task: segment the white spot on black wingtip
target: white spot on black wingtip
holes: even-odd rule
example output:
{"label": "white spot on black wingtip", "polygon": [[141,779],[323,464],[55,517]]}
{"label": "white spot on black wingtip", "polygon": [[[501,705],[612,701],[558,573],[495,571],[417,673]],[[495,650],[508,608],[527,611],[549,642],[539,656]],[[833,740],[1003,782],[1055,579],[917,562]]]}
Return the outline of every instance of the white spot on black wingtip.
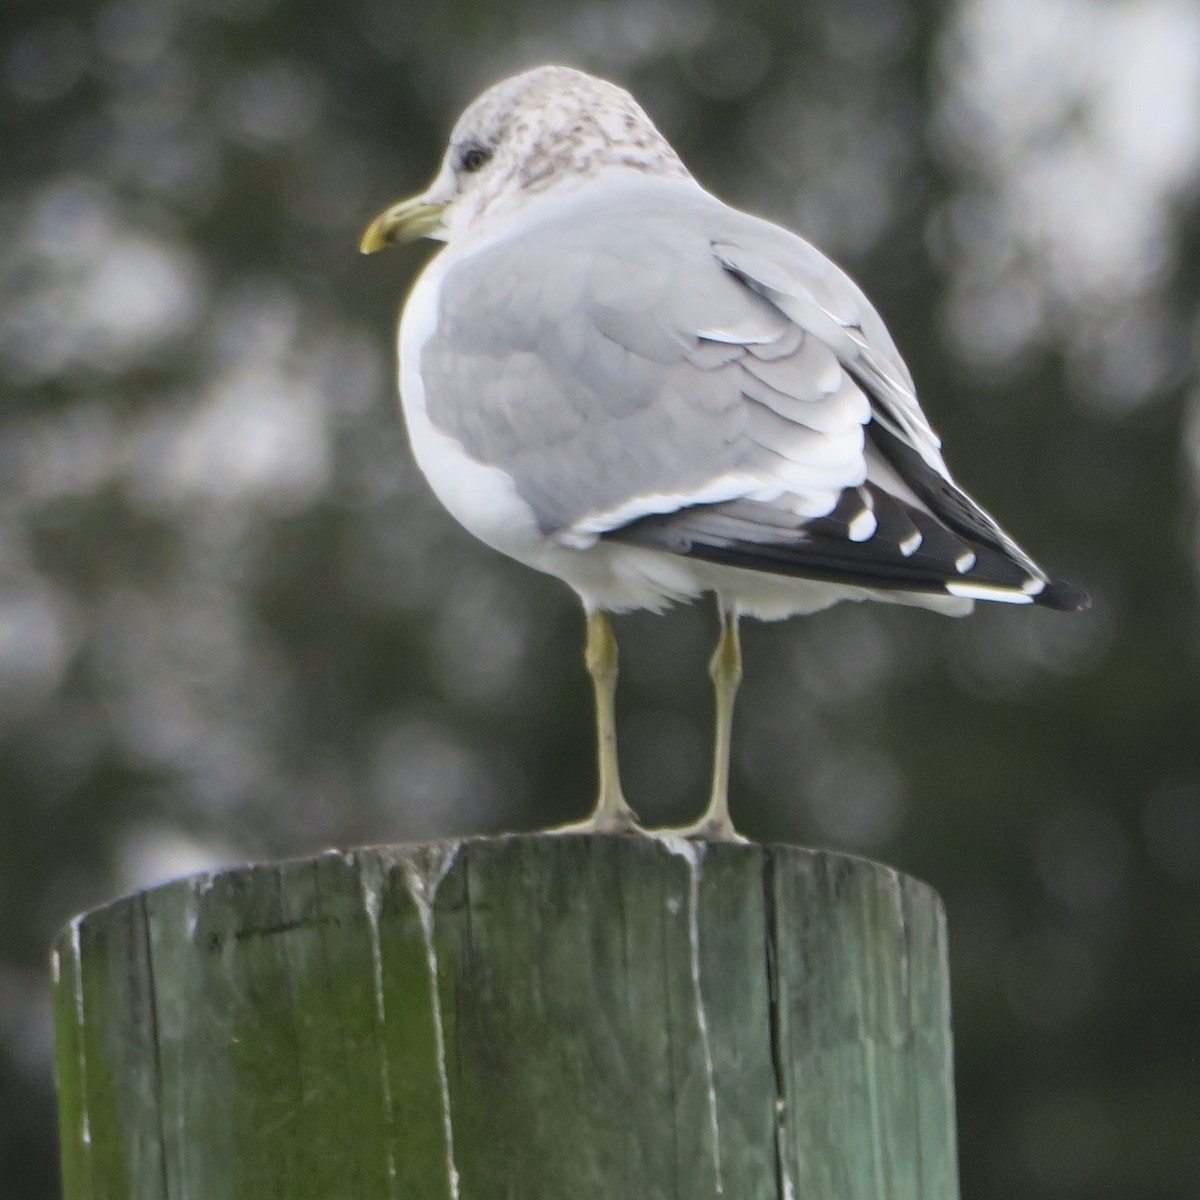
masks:
{"label": "white spot on black wingtip", "polygon": [[924,540],[923,534],[918,530],[899,542],[898,545],[901,553],[906,557],[911,557],[921,546]]}
{"label": "white spot on black wingtip", "polygon": [[1043,607],[1072,612],[1082,611],[1090,607],[1091,600],[1087,593],[1074,585],[1062,580],[1049,580],[1043,577],[1030,577],[1019,587],[1003,587],[981,583],[949,581],[943,585],[949,594],[965,598],[1000,602],[1020,605],[1036,603]]}
{"label": "white spot on black wingtip", "polygon": [[977,561],[977,555],[973,552],[968,550],[958,556],[955,560],[955,567],[959,574],[964,574],[973,569]]}
{"label": "white spot on black wingtip", "polygon": [[1020,605],[1032,603],[1035,597],[1019,590],[981,583],[972,583],[949,581],[943,586],[949,594],[963,598],[993,601]]}
{"label": "white spot on black wingtip", "polygon": [[878,527],[878,522],[873,512],[864,508],[849,522],[848,531],[848,537],[853,542],[864,542],[874,535]]}

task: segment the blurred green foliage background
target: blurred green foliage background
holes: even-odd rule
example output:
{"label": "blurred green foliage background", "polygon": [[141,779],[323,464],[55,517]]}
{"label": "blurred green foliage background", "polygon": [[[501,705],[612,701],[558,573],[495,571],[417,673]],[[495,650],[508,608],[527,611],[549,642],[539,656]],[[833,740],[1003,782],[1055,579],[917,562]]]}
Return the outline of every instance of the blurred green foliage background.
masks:
{"label": "blurred green foliage background", "polygon": [[[325,846],[532,827],[583,816],[593,788],[589,689],[579,659],[582,618],[569,592],[473,544],[434,503],[410,461],[393,397],[393,315],[428,246],[362,260],[354,251],[362,224],[386,203],[424,185],[461,106],[496,77],[545,60],[579,65],[630,85],[703,182],[729,200],[797,228],[853,271],[892,326],[958,476],[1043,563],[1092,590],[1096,606],[1081,617],[994,607],[958,623],[924,613],[848,606],[782,626],[750,626],[735,746],[734,814],[745,833],[865,852],[928,879],[946,898],[950,924],[964,1197],[1178,1199],[1200,1194],[1200,732],[1196,496],[1200,475],[1200,399],[1191,370],[1200,269],[1200,11],[1192,0],[354,0],[331,6],[303,0],[9,0],[0,14],[0,1198],[49,1200],[57,1195],[46,946],[72,912],[169,875],[248,857],[311,853]],[[710,611],[622,618],[621,736],[628,793],[652,825],[697,815],[708,765]]]}

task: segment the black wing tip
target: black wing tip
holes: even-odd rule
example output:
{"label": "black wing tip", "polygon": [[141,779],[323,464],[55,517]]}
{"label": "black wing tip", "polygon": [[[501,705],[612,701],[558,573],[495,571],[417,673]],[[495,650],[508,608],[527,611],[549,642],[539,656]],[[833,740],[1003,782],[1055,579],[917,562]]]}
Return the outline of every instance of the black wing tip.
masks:
{"label": "black wing tip", "polygon": [[1086,591],[1065,580],[1051,580],[1036,598],[1036,602],[1041,606],[1064,612],[1076,612],[1088,610],[1092,604],[1092,599]]}

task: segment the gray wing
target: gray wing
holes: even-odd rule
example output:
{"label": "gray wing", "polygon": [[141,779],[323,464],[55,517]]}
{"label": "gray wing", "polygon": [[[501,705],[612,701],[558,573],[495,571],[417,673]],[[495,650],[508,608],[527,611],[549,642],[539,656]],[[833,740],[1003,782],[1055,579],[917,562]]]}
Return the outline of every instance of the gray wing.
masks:
{"label": "gray wing", "polygon": [[702,193],[682,204],[676,191],[643,192],[565,217],[461,259],[444,275],[436,331],[421,351],[421,369],[430,419],[476,459],[509,473],[546,535],[581,548],[604,536],[741,566],[868,586],[1042,600],[1047,578],[949,478],[936,437],[916,401],[912,380],[878,315],[847,276],[811,246],[778,227],[730,209]]}
{"label": "gray wing", "polygon": [[[483,250],[458,262],[442,280],[437,331],[423,347],[420,364],[430,419],[477,459],[508,472],[548,536],[591,538],[647,513],[672,511],[685,504],[749,496],[779,498],[790,494],[797,509],[812,517],[832,511],[843,488],[863,478],[862,443],[870,405],[830,352],[720,265],[706,236],[642,212],[635,221],[611,210],[589,221],[561,223]],[[754,372],[779,359],[791,359],[792,387],[812,402],[791,416],[745,400],[745,388],[756,386]]]}

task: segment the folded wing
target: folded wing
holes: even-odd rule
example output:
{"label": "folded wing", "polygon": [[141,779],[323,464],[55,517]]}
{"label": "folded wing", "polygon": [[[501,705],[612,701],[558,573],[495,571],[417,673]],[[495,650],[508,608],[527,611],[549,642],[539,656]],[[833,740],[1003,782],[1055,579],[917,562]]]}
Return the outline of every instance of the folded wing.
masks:
{"label": "folded wing", "polygon": [[916,400],[911,377],[875,310],[846,275],[805,241],[696,192],[695,197],[629,186],[528,233],[473,255],[445,276],[437,331],[422,350],[429,417],[473,458],[508,472],[546,537],[583,549],[604,538],[745,568],[864,587],[1079,608],[1087,597],[1069,584],[1053,582],[955,482],[946,468],[938,440]]}

